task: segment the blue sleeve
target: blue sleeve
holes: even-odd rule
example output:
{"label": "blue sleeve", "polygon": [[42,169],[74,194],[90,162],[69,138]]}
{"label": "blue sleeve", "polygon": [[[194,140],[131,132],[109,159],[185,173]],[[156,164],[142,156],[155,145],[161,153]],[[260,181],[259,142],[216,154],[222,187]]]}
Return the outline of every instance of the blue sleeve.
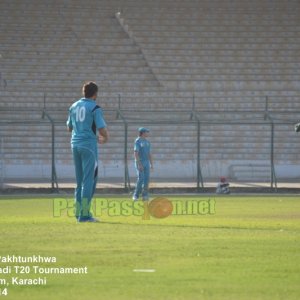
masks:
{"label": "blue sleeve", "polygon": [[95,124],[97,129],[106,128],[107,126],[105,120],[104,120],[102,111],[100,107],[94,110],[94,118]]}
{"label": "blue sleeve", "polygon": [[71,108],[69,111],[69,115],[66,123],[67,127],[68,127],[72,129],[73,127],[71,117]]}

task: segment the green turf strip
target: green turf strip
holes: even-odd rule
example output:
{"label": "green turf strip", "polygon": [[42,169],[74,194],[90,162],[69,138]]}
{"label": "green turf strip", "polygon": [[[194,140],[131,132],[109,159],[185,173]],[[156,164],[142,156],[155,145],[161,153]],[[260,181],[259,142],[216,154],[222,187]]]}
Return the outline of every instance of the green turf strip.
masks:
{"label": "green turf strip", "polygon": [[[212,198],[215,202],[215,210],[214,214],[172,215],[164,219],[159,219],[152,217],[148,220],[136,215],[123,216],[105,209],[101,209],[101,224],[76,224],[75,218],[67,216],[72,214],[72,208],[61,211],[61,216],[54,217],[54,207],[60,199],[71,206],[73,199],[62,197],[54,199],[50,198],[7,199],[3,196],[0,201],[0,256],[14,255],[27,256],[37,255],[57,257],[57,262],[52,264],[40,263],[36,265],[43,267],[88,267],[88,274],[77,275],[71,274],[47,274],[47,286],[17,286],[10,284],[7,288],[9,294],[5,299],[182,299],[300,299],[299,279],[300,275],[300,197],[277,196],[259,197],[219,197],[213,196],[195,197],[169,196],[170,201],[206,201]],[[106,200],[110,202],[124,201],[128,198],[98,197],[99,201]],[[31,273],[18,275],[21,278],[33,278],[45,276]],[[153,273],[132,272],[135,269],[156,269]],[[0,274],[0,278],[10,281],[15,274]],[[0,267],[19,265],[28,265],[32,268],[35,264],[10,264],[0,263]],[[0,289],[6,288],[3,284]]]}

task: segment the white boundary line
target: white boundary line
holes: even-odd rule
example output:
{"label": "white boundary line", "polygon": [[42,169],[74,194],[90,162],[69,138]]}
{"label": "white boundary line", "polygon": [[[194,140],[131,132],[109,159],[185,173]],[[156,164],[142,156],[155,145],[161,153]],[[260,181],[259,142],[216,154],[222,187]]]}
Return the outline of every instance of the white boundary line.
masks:
{"label": "white boundary line", "polygon": [[140,272],[149,273],[153,273],[157,271],[154,269],[133,269],[133,272]]}

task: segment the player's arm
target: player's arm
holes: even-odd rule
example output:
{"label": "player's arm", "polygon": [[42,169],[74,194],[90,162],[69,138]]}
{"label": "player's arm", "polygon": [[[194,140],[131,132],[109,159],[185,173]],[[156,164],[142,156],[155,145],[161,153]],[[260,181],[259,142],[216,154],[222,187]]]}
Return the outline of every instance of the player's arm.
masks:
{"label": "player's arm", "polygon": [[137,163],[138,169],[141,171],[144,169],[142,164],[140,160],[139,153],[139,152],[135,150],[134,152],[134,156]]}
{"label": "player's arm", "polygon": [[153,160],[151,152],[149,155],[149,158],[151,169],[153,169]]}
{"label": "player's arm", "polygon": [[106,144],[109,138],[109,132],[108,132],[106,123],[103,117],[103,114],[101,109],[97,104],[93,110],[94,116],[94,121],[99,134],[98,137],[98,142],[101,144]]}
{"label": "player's arm", "polygon": [[149,143],[149,160],[151,169],[153,169],[154,165],[153,167],[153,160],[151,152],[151,143]]}
{"label": "player's arm", "polygon": [[73,128],[71,117],[70,112],[69,110],[69,114],[68,119],[66,123],[68,131],[68,132],[72,132]]}
{"label": "player's arm", "polygon": [[107,143],[107,142],[109,138],[109,133],[107,129],[108,128],[99,128],[98,130],[99,134],[98,141],[100,144],[104,144]]}

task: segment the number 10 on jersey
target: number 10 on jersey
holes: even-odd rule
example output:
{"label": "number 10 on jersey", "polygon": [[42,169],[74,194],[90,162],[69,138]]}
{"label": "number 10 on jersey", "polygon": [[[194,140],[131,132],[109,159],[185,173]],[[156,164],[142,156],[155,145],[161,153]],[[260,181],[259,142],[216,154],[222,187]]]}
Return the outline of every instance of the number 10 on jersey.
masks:
{"label": "number 10 on jersey", "polygon": [[83,122],[85,119],[86,113],[86,109],[83,105],[82,107],[77,107],[75,111],[76,115],[76,122]]}

